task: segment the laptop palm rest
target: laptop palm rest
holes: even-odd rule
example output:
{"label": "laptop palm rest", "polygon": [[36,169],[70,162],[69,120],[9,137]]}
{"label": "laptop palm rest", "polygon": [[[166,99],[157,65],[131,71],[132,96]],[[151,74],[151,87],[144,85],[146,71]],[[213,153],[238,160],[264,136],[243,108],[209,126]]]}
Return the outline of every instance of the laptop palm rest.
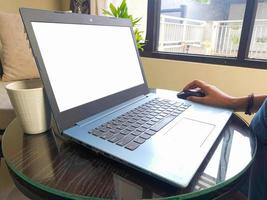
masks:
{"label": "laptop palm rest", "polygon": [[167,139],[169,144],[175,144],[175,146],[183,147],[183,149],[188,149],[190,150],[201,147],[205,142],[212,132],[215,127],[215,125],[198,121],[187,118],[183,118],[175,124],[171,129],[164,134],[165,137],[166,135],[168,139]]}
{"label": "laptop palm rest", "polygon": [[[216,127],[215,125],[187,118],[183,118],[176,122],[167,132],[163,134],[158,137],[156,143],[154,144],[156,151],[158,159],[153,161],[153,167],[165,174],[167,176],[172,177],[179,181],[182,186],[185,187],[189,184],[189,182],[205,157],[209,148],[210,143],[209,140],[214,138],[210,136],[212,136]],[[165,168],[161,169],[157,166],[163,166],[163,164]]]}

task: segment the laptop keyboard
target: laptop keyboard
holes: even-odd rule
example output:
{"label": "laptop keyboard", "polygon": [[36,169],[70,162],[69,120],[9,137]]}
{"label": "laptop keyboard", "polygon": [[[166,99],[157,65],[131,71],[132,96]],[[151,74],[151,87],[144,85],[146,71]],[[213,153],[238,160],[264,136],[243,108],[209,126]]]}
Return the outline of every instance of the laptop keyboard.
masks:
{"label": "laptop keyboard", "polygon": [[190,104],[181,103],[176,101],[168,100],[164,99],[156,98],[116,118],[90,131],[89,133],[122,147],[124,147],[132,151],[136,149],[141,145],[147,140],[149,139],[165,126],[188,108]]}

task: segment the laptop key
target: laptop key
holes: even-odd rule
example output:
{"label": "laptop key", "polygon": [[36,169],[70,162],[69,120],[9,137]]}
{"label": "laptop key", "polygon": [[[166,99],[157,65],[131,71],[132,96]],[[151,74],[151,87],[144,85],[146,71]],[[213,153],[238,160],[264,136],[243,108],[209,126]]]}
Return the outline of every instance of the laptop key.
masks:
{"label": "laptop key", "polygon": [[136,129],[132,127],[128,127],[125,129],[131,132],[135,130]]}
{"label": "laptop key", "polygon": [[142,132],[136,130],[131,133],[131,134],[137,136],[141,134]]}
{"label": "laptop key", "polygon": [[156,131],[156,132],[160,130],[164,127],[170,122],[174,119],[175,119],[175,116],[170,115],[168,116],[165,118],[164,118],[156,124],[149,129],[155,131]]}
{"label": "laptop key", "polygon": [[122,139],[125,135],[121,134],[118,134],[108,140],[109,141],[113,143],[117,142]]}
{"label": "laptop key", "polygon": [[150,119],[154,118],[155,117],[151,114],[150,114],[146,117]]}
{"label": "laptop key", "polygon": [[141,120],[140,120],[135,123],[139,124],[139,126],[143,124],[144,122]]}
{"label": "laptop key", "polygon": [[132,118],[133,120],[138,121],[140,118],[137,116],[136,116]]}
{"label": "laptop key", "polygon": [[111,123],[106,123],[105,126],[106,128],[110,129],[114,128],[113,127]]}
{"label": "laptop key", "polygon": [[109,132],[104,132],[106,133],[103,133],[100,137],[103,139],[107,140],[113,136],[113,133]]}
{"label": "laptop key", "polygon": [[104,132],[103,132],[99,130],[94,129],[91,133],[96,136],[100,137]]}
{"label": "laptop key", "polygon": [[132,123],[131,127],[136,128],[137,128],[141,125],[137,123],[137,122],[133,124]]}
{"label": "laptop key", "polygon": [[118,130],[124,130],[122,129],[126,128],[126,126],[121,125],[116,127]]}
{"label": "laptop key", "polygon": [[140,132],[144,132],[146,129],[147,128],[140,127],[137,129],[136,130]]}
{"label": "laptop key", "polygon": [[144,133],[143,134],[139,136],[144,139],[148,139],[152,136],[151,135]]}
{"label": "laptop key", "polygon": [[145,122],[149,121],[150,119],[146,117],[143,117],[141,120]]}
{"label": "laptop key", "polygon": [[129,119],[128,122],[132,124],[133,123],[137,121],[133,119]]}
{"label": "laptop key", "polygon": [[109,129],[103,126],[102,125],[100,128],[97,129],[103,132],[105,132],[109,131]]}
{"label": "laptop key", "polygon": [[146,139],[139,137],[135,139],[134,142],[141,144],[145,142],[146,140]]}
{"label": "laptop key", "polygon": [[124,146],[125,145],[135,138],[137,136],[132,135],[128,135],[126,136],[118,142],[116,144],[120,146]]}
{"label": "laptop key", "polygon": [[122,126],[126,126],[127,127],[131,125],[131,123],[127,122],[125,123],[123,123]]}
{"label": "laptop key", "polygon": [[147,129],[152,125],[150,125],[146,123],[147,124],[143,124],[142,127],[143,128]]}
{"label": "laptop key", "polygon": [[157,132],[152,130],[148,130],[144,133],[151,135],[151,136],[155,134]]}
{"label": "laptop key", "polygon": [[175,112],[171,113],[171,115],[176,116],[180,115],[182,112]]}
{"label": "laptop key", "polygon": [[128,134],[132,131],[125,129],[119,132],[121,133],[119,134],[126,135]]}
{"label": "laptop key", "polygon": [[108,132],[113,132],[111,133],[116,134],[120,133],[120,130],[116,129],[112,129]]}
{"label": "laptop key", "polygon": [[159,116],[155,116],[155,118],[160,120],[165,117],[161,115],[157,115]]}
{"label": "laptop key", "polygon": [[151,126],[155,124],[157,122],[150,121],[145,124],[147,124]]}
{"label": "laptop key", "polygon": [[162,116],[163,119],[165,117],[169,114],[166,113],[162,113],[158,116]]}
{"label": "laptop key", "polygon": [[126,148],[133,151],[134,150],[140,146],[141,145],[135,142],[132,142],[128,144],[125,148]]}
{"label": "laptop key", "polygon": [[151,121],[155,123],[161,120],[157,118],[153,118]]}

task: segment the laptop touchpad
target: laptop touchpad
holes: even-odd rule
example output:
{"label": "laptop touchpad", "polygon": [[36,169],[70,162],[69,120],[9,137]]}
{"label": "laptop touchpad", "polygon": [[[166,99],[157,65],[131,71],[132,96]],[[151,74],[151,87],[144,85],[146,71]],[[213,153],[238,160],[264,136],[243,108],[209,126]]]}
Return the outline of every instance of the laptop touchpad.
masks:
{"label": "laptop touchpad", "polygon": [[174,125],[165,135],[171,143],[179,144],[183,146],[189,145],[191,148],[195,146],[196,147],[201,147],[205,142],[212,132],[212,131],[215,127],[215,125],[207,123],[202,122],[195,120],[187,118],[183,118]]}

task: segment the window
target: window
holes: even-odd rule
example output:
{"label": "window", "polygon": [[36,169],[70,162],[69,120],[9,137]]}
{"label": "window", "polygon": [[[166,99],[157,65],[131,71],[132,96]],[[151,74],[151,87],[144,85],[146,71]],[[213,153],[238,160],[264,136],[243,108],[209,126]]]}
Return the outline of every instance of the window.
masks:
{"label": "window", "polygon": [[175,52],[190,54],[199,54],[212,55],[236,57],[239,45],[245,7],[245,0],[242,0],[235,4],[236,0],[225,1],[219,0],[210,0],[209,2],[201,0],[165,0],[161,2],[159,36],[158,47],[158,51]]}
{"label": "window", "polygon": [[254,25],[252,37],[251,41],[249,54],[249,58],[258,59],[266,59],[267,61],[267,0],[263,0],[265,1],[259,1],[258,3],[256,17]]}
{"label": "window", "polygon": [[262,68],[267,70],[267,0],[258,0],[253,1],[249,0],[154,0],[148,0],[148,11],[147,42],[145,51],[141,56],[170,59],[210,63]]}

